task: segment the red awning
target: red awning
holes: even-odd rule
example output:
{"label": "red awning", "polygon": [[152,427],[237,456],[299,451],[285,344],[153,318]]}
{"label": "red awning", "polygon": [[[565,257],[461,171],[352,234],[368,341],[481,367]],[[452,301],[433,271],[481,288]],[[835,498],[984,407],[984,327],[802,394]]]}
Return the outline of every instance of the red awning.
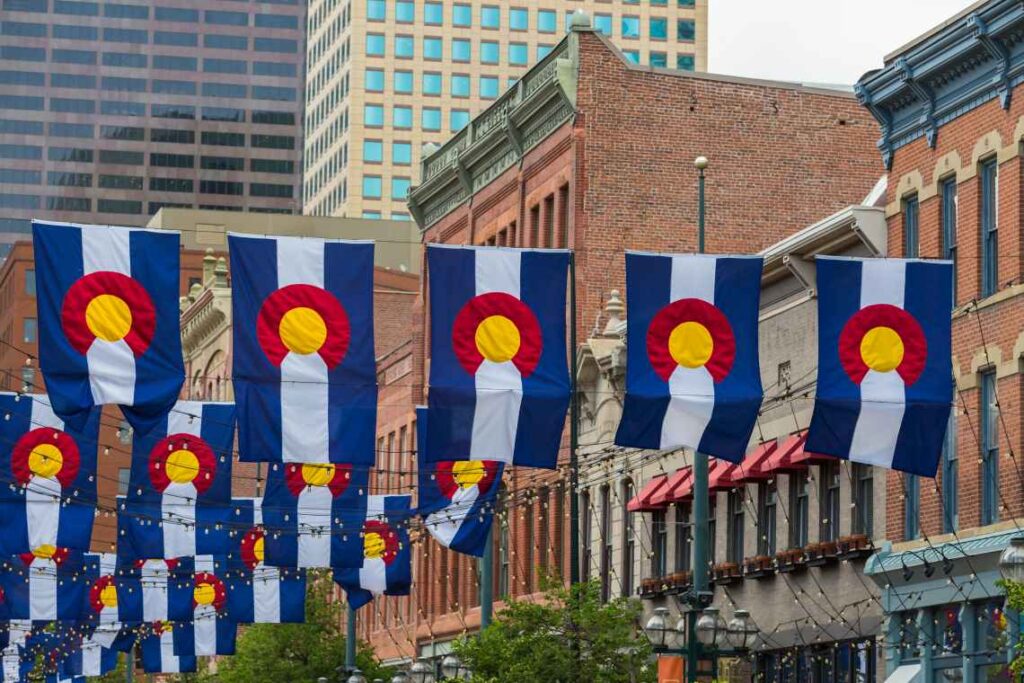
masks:
{"label": "red awning", "polygon": [[769,461],[778,448],[778,442],[773,440],[760,445],[750,453],[738,467],[738,472],[733,474],[734,483],[765,480],[774,476],[768,466]]}
{"label": "red awning", "polygon": [[631,512],[653,511],[660,508],[651,504],[651,498],[655,494],[668,483],[668,475],[657,475],[648,481],[642,490],[627,503],[627,510]]}
{"label": "red awning", "polygon": [[[673,494],[672,499],[668,502],[683,502],[692,498],[694,481],[692,474],[683,481],[678,489]],[[720,465],[721,461],[712,458],[709,463],[709,482],[713,473]]]}
{"label": "red awning", "polygon": [[809,463],[805,461],[796,462],[792,459],[794,455],[803,451],[803,446],[806,440],[806,433],[800,433],[789,437],[777,448],[775,452],[768,460],[766,464],[766,469],[778,472],[792,472],[801,471],[808,468]]}
{"label": "red awning", "polygon": [[673,474],[669,478],[665,486],[652,496],[651,501],[651,505],[659,507],[665,507],[672,502],[674,493],[683,483],[687,479],[691,476],[691,468],[687,466],[679,469]]}
{"label": "red awning", "polygon": [[739,465],[725,461],[718,461],[719,463],[709,477],[709,492],[732,489],[738,483],[734,476],[739,476]]}
{"label": "red awning", "polygon": [[790,456],[790,462],[794,465],[819,465],[834,462],[840,459],[828,455],[813,453],[804,448],[807,435],[805,431],[802,436],[799,449],[793,452]]}

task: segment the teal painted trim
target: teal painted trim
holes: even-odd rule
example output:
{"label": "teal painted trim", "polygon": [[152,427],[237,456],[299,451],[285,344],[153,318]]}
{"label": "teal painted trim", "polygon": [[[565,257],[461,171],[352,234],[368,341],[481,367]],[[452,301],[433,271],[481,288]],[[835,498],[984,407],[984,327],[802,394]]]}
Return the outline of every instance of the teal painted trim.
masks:
{"label": "teal painted trim", "polygon": [[912,551],[893,551],[890,543],[883,544],[882,548],[866,562],[864,571],[866,575],[876,579],[882,574],[902,571],[904,566],[911,568],[923,566],[926,562],[941,567],[944,560],[954,561],[982,556],[994,553],[1001,553],[1009,544],[1010,539],[1019,533],[1016,529],[1012,529],[980,536],[947,542]]}
{"label": "teal painted trim", "polygon": [[956,585],[950,585],[947,577],[937,572],[930,580],[893,586],[883,589],[881,599],[883,610],[887,613],[895,613],[909,610],[960,602],[967,600],[982,600],[1003,595],[1003,591],[995,583],[1001,578],[997,570],[979,572],[976,578],[960,574],[952,577]]}

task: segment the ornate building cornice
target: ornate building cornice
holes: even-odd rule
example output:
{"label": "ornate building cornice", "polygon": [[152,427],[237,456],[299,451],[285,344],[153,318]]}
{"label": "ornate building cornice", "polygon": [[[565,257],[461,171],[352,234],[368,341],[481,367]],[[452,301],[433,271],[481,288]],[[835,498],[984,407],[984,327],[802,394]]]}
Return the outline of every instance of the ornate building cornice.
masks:
{"label": "ornate building cornice", "polygon": [[1024,3],[1020,0],[992,0],[973,8],[887,59],[885,67],[866,73],[854,87],[859,100],[879,122],[883,133],[878,145],[887,168],[891,167],[893,153],[901,147],[923,136],[931,147],[935,147],[940,127],[997,97],[1004,108],[1009,108],[1013,88],[1024,82]]}

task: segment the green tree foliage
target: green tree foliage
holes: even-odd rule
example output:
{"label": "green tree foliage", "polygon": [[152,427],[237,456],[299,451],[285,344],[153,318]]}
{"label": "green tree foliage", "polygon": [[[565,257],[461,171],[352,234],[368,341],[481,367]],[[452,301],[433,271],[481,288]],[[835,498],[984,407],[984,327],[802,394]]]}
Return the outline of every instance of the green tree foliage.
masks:
{"label": "green tree foliage", "polygon": [[456,644],[455,653],[473,672],[472,683],[522,683],[527,680],[551,683],[654,683],[657,674],[651,662],[651,647],[637,624],[642,610],[636,600],[621,599],[605,604],[601,604],[599,586],[593,581],[567,589],[559,585],[548,587],[543,600],[529,602],[512,600],[482,635],[465,638]]}
{"label": "green tree foliage", "polygon": [[[333,584],[328,575],[317,576],[310,571],[306,600],[306,624],[259,624],[240,626],[235,655],[217,658],[216,667],[208,666],[197,674],[180,675],[173,680],[177,683],[314,683],[322,676],[335,683],[339,680],[338,668],[345,664],[345,604],[329,600]],[[394,673],[390,668],[381,666],[367,645],[361,642],[357,655],[357,664],[369,681],[375,678],[390,680]]]}
{"label": "green tree foliage", "polygon": [[[1007,597],[1007,606],[1015,611],[1019,614],[1024,614],[1024,584],[1006,579],[1000,579],[995,583],[1006,591]],[[1015,646],[1014,658],[1010,665],[1010,670],[1015,676],[1019,676],[1024,673],[1024,640]]]}

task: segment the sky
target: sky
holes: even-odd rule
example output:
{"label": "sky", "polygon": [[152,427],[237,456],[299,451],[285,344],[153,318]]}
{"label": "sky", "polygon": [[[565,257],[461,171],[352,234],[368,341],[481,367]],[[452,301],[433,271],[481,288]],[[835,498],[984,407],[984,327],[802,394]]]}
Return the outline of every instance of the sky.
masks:
{"label": "sky", "polygon": [[709,0],[709,72],[757,78],[835,84],[853,84],[867,71],[881,67],[884,56],[972,4],[970,0]]}

